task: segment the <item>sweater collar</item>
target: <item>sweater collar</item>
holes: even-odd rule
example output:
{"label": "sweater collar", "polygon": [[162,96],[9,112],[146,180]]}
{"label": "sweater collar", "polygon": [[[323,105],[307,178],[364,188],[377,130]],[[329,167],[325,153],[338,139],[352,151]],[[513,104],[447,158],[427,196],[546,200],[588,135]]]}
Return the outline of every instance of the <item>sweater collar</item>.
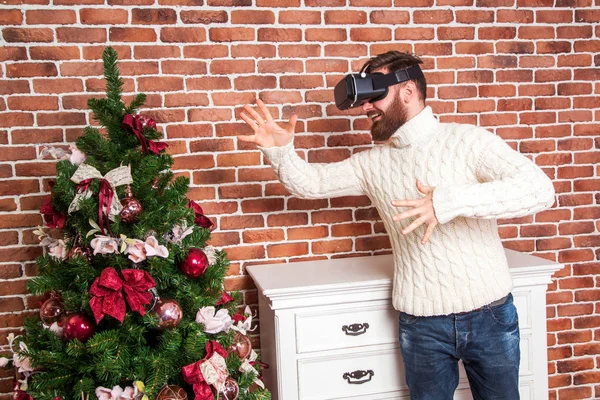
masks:
{"label": "sweater collar", "polygon": [[390,139],[391,146],[402,148],[414,144],[431,136],[435,131],[439,124],[438,120],[434,116],[431,107],[427,106],[418,114],[408,121],[395,132]]}

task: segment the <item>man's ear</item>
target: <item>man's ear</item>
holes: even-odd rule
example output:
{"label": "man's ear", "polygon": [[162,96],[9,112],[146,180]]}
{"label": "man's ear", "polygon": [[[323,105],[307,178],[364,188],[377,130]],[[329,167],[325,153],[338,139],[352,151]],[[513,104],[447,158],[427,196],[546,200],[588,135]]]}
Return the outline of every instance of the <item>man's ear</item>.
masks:
{"label": "man's ear", "polygon": [[415,97],[418,97],[418,93],[417,88],[414,82],[412,81],[406,81],[401,89],[402,93],[402,100],[407,104],[414,100]]}

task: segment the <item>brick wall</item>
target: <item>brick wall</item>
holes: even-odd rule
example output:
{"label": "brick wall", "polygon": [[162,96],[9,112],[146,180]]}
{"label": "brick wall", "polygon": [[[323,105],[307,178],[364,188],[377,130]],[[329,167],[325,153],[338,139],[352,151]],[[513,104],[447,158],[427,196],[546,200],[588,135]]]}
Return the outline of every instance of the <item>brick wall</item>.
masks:
{"label": "brick wall", "polygon": [[[275,114],[286,119],[294,109],[300,115],[296,145],[310,162],[336,162],[369,145],[368,122],[358,111],[339,112],[332,103],[332,86],[347,72],[357,70],[366,57],[391,49],[414,52],[424,57],[431,105],[442,121],[456,121],[484,125],[539,164],[554,181],[558,200],[554,208],[531,217],[500,221],[505,246],[567,264],[549,288],[547,308],[551,399],[600,398],[600,316],[600,279],[595,275],[600,266],[600,165],[600,82],[600,0],[106,0],[4,0],[0,6],[0,245],[0,346],[5,350],[7,333],[18,331],[25,316],[36,313],[37,300],[26,295],[25,283],[35,272],[34,259],[42,252],[31,231],[42,222],[38,210],[54,172],[55,162],[37,158],[44,146],[71,143],[91,121],[85,100],[103,93],[101,51],[109,43],[119,52],[126,93],[147,92],[147,108],[165,134],[178,172],[191,178],[191,195],[218,224],[212,244],[226,247],[233,262],[226,287],[243,290],[247,304],[256,304],[257,293],[244,270],[247,265],[272,261],[317,259],[389,252],[389,241],[375,211],[366,196],[307,201],[288,196],[254,146],[237,142],[233,135],[249,131],[237,117],[241,105],[262,97]],[[0,374],[0,398],[8,398],[11,374]]]}

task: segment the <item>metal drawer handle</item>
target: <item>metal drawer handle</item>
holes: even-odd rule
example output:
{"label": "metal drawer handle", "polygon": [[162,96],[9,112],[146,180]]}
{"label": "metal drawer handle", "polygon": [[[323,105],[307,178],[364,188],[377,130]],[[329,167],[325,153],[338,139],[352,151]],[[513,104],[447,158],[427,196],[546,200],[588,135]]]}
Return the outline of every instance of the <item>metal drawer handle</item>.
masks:
{"label": "metal drawer handle", "polygon": [[[372,370],[357,370],[353,372],[347,372],[343,374],[343,379],[347,380],[349,384],[362,384],[371,381],[371,379],[374,375],[374,371]],[[361,380],[363,378],[368,375],[368,378]],[[354,378],[354,381],[350,380]]]}
{"label": "metal drawer handle", "polygon": [[344,325],[341,329],[347,334],[345,335],[356,336],[366,333],[366,331],[369,327],[368,323],[359,324],[361,323],[356,323],[348,326],[349,325]]}

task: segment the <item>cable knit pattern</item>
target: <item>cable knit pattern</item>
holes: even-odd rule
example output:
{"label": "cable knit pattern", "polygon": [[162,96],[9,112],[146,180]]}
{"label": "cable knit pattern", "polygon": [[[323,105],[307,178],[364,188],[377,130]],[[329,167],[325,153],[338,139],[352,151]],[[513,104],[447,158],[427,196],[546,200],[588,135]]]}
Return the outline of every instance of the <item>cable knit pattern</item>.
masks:
{"label": "cable knit pattern", "polygon": [[[367,194],[378,210],[389,236],[394,253],[395,267],[393,302],[395,309],[419,316],[430,316],[470,311],[503,297],[511,291],[513,286],[503,248],[498,233],[496,219],[517,217],[538,212],[551,206],[554,201],[554,189],[551,181],[534,163],[508,146],[503,140],[483,129],[471,125],[438,123],[429,106],[400,128],[387,143],[357,154],[341,162],[325,164],[310,164],[299,158],[291,144],[282,147],[260,148],[270,161],[278,177],[291,193],[302,198],[317,198]],[[432,200],[439,224],[426,245],[420,243],[426,228],[423,224],[405,237],[400,231],[414,221],[413,217],[396,223],[391,217],[406,209],[391,206],[392,200],[416,199],[422,196],[415,187],[417,178],[425,185],[435,187]]]}

